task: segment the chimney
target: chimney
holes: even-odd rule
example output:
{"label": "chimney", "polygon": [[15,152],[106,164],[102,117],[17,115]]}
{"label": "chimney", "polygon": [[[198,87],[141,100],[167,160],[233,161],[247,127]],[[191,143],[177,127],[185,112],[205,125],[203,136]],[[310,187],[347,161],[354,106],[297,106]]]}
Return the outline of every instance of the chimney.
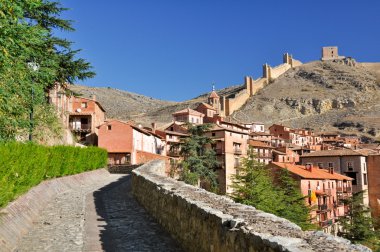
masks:
{"label": "chimney", "polygon": [[154,122],[152,123],[151,124],[152,128],[152,132],[155,133],[156,129],[156,123]]}
{"label": "chimney", "polygon": [[334,168],[333,167],[329,167],[329,172],[330,174],[334,174]]}
{"label": "chimney", "polygon": [[305,169],[310,172],[314,171],[313,170],[313,164],[309,163],[308,162],[305,166]]}

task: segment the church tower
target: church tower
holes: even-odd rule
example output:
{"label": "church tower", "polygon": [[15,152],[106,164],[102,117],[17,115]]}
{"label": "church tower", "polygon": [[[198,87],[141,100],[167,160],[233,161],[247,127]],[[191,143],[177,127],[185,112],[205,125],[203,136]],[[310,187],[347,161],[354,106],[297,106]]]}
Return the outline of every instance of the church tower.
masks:
{"label": "church tower", "polygon": [[220,98],[216,92],[215,91],[215,86],[213,85],[211,94],[209,95],[208,100],[208,104],[210,105],[217,110],[217,113],[220,113]]}

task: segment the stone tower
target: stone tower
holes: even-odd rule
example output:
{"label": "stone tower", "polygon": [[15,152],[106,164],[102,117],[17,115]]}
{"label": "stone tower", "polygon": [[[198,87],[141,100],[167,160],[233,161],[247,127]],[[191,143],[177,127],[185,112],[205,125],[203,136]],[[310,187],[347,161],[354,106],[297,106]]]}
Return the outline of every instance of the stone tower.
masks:
{"label": "stone tower", "polygon": [[215,91],[215,86],[213,85],[212,91],[209,96],[208,99],[208,104],[210,105],[217,110],[217,113],[220,113],[220,98],[216,92]]}

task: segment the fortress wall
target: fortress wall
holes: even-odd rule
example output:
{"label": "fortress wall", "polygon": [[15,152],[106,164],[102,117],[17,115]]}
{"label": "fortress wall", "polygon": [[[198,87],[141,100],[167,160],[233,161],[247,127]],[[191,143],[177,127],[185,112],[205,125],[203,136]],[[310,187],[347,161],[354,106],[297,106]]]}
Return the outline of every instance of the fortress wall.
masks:
{"label": "fortress wall", "polygon": [[260,251],[268,252],[279,251],[371,251],[363,246],[351,244],[348,240],[325,234],[320,231],[307,232],[303,231],[295,224],[282,218],[255,209],[254,207],[236,203],[230,198],[211,193],[204,190],[164,176],[165,172],[165,166],[163,161],[155,160],[132,171],[132,191],[138,201],[157,221],[165,229],[182,245],[185,251],[196,252],[208,251],[217,252],[227,251],[231,252],[238,251],[247,251],[251,252]]}
{"label": "fortress wall", "polygon": [[25,194],[14,201],[4,208],[0,210],[0,251],[14,251],[16,248],[19,241],[31,228],[35,220],[38,219],[40,212],[47,204],[51,200],[57,195],[73,189],[79,189],[83,184],[94,183],[97,181],[104,180],[105,177],[110,175],[110,173],[104,169],[100,169],[75,175],[44,181],[37,186],[34,187]]}
{"label": "fortress wall", "polygon": [[294,59],[292,59],[292,67],[296,67],[302,65],[303,63],[301,61]]}
{"label": "fortress wall", "polygon": [[252,90],[253,94],[255,94],[266,85],[268,81],[267,80],[266,78],[262,78],[255,80],[253,84]]}
{"label": "fortress wall", "polygon": [[249,93],[246,92],[246,90],[242,90],[245,92],[241,92],[237,93],[240,94],[234,97],[236,98],[227,98],[226,100],[226,104],[228,108],[228,114],[226,114],[226,116],[230,115],[235,111],[245,104],[245,103],[249,98],[250,97]]}
{"label": "fortress wall", "polygon": [[279,65],[273,68],[271,68],[271,79],[275,79],[277,78],[291,68],[291,65],[286,63]]}

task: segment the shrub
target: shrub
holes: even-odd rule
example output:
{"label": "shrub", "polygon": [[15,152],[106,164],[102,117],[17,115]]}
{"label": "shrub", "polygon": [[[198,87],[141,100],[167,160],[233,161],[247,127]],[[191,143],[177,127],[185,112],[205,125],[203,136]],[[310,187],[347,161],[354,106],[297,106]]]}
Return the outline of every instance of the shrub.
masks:
{"label": "shrub", "polygon": [[82,148],[69,146],[57,146],[49,147],[28,143],[26,144],[15,142],[0,143],[0,207],[4,207],[9,202],[18,196],[26,192],[32,187],[39,184],[42,181],[46,179],[75,174],[99,168],[105,167],[107,163],[107,154],[106,150],[95,147]]}

